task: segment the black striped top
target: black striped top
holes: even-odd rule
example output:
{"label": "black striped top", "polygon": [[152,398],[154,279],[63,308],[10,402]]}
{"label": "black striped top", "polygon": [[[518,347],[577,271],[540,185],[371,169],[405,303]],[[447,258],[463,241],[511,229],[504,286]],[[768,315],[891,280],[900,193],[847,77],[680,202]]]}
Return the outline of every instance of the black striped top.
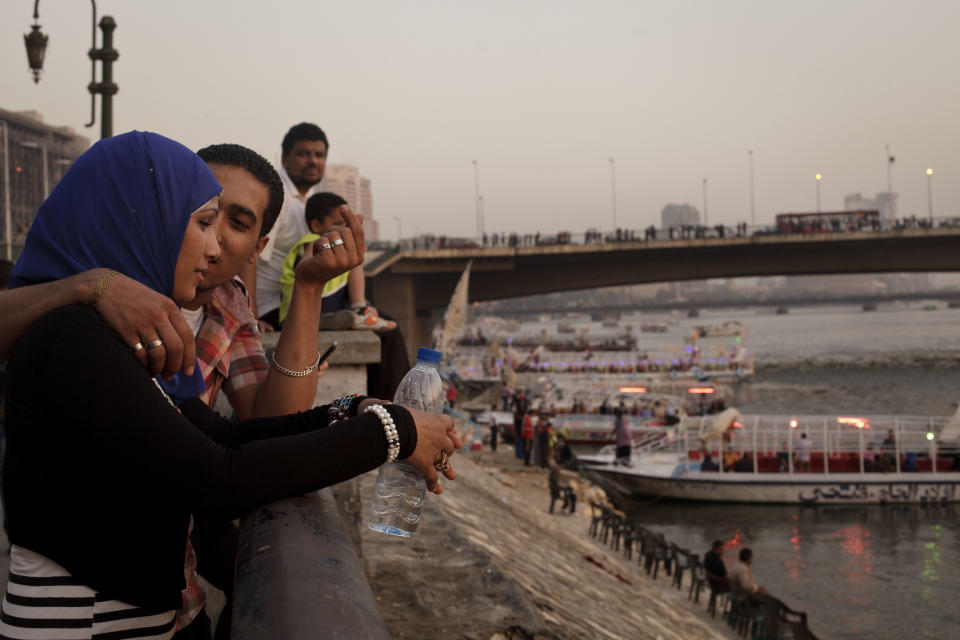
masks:
{"label": "black striped top", "polygon": [[0,639],[35,640],[118,640],[128,638],[147,640],[169,639],[174,635],[176,611],[148,609],[105,598],[91,588],[81,584],[62,567],[44,556],[15,545],[10,550],[10,570],[5,596],[0,609]]}

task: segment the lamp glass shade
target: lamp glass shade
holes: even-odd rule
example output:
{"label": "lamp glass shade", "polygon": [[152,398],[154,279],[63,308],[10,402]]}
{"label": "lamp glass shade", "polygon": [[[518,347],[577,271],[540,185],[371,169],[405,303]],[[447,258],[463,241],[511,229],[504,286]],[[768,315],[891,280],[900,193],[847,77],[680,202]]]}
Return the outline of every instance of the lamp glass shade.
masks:
{"label": "lamp glass shade", "polygon": [[44,34],[40,31],[40,25],[34,24],[30,33],[24,35],[24,39],[27,52],[29,67],[33,74],[35,83],[37,83],[42,72],[46,46],[48,41],[48,36]]}

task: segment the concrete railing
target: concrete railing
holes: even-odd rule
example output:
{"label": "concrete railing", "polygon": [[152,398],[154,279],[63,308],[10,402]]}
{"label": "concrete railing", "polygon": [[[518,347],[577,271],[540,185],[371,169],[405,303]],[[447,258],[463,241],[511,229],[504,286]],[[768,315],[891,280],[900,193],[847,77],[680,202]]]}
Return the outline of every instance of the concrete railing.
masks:
{"label": "concrete railing", "polygon": [[[329,640],[345,638],[386,639],[390,636],[370,587],[355,545],[356,523],[346,522],[331,489],[324,490],[266,505],[245,516],[240,524],[231,631],[231,638],[238,640]],[[366,364],[379,361],[379,337],[368,331],[320,332],[319,348],[322,352],[334,340],[339,346],[330,359],[330,366],[318,385],[316,404],[324,404],[345,393],[360,393],[366,391]],[[269,356],[279,337],[275,332],[263,335],[263,344]]]}
{"label": "concrete railing", "polygon": [[390,637],[342,516],[330,488],[315,493],[277,502],[259,509],[243,518],[240,527],[231,637],[237,640],[314,640],[354,638],[377,639]]}

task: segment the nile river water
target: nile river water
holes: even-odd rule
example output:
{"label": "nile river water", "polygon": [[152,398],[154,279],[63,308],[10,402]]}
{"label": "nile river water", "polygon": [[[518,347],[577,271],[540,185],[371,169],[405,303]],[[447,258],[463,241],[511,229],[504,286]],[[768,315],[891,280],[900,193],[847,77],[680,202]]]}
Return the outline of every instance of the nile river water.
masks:
{"label": "nile river water", "polygon": [[[832,507],[655,504],[638,507],[634,516],[681,546],[705,552],[715,537],[729,542],[728,563],[740,547],[754,548],[754,572],[760,583],[794,609],[808,612],[811,629],[821,638],[956,638],[960,633],[960,532],[960,505]],[[744,413],[952,415],[960,398],[960,309],[949,309],[941,303],[936,310],[925,310],[916,302],[909,306],[883,306],[871,313],[858,308],[791,308],[788,315],[774,315],[768,310],[703,312],[699,318],[673,318],[669,334],[644,334],[644,339],[675,341],[696,326],[738,320],[749,330],[745,340],[753,348],[758,369],[754,380],[737,386],[735,405]]]}

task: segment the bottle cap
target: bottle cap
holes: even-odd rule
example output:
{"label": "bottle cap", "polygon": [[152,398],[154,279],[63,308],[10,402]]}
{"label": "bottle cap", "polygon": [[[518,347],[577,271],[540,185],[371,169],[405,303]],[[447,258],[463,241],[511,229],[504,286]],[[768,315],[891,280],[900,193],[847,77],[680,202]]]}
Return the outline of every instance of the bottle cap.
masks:
{"label": "bottle cap", "polygon": [[420,347],[417,352],[417,361],[421,360],[427,362],[435,364],[439,364],[442,358],[442,354],[440,351],[428,348]]}

